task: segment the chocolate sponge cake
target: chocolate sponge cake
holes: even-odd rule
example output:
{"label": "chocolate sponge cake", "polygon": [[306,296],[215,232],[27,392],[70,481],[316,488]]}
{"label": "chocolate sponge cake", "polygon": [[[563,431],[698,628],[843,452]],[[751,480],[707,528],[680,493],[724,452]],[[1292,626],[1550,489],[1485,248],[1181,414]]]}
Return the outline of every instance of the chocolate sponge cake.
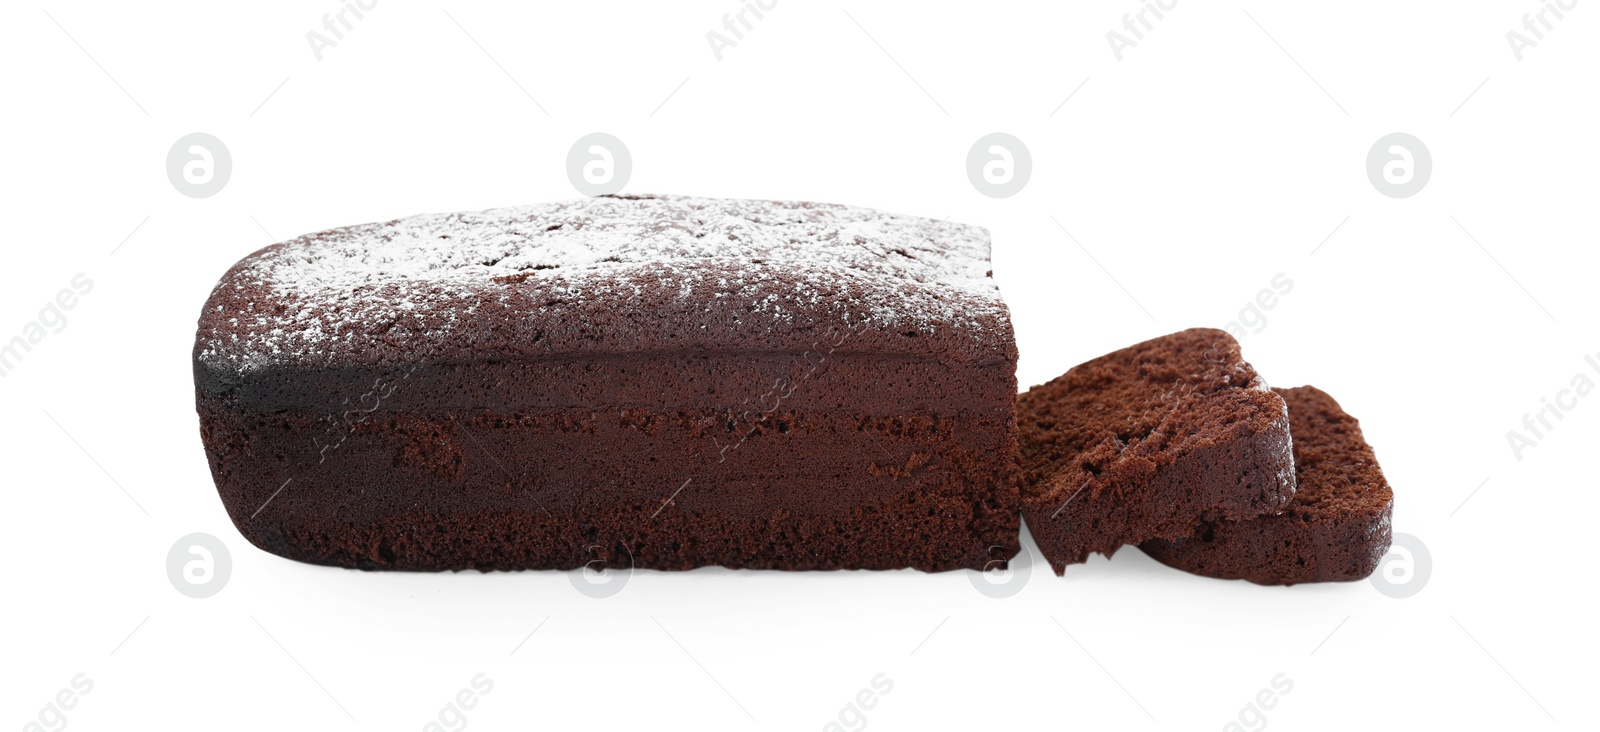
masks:
{"label": "chocolate sponge cake", "polygon": [[1191,329],[1134,345],[1074,367],[1063,376],[1023,393],[1017,403],[1023,514],[1041,550],[1058,575],[1095,552],[1110,556],[1123,544],[1191,536],[1203,522],[1247,518],[1282,509],[1295,492],[1288,418],[1284,402],[1241,357],[1238,343],[1223,330]]}
{"label": "chocolate sponge cake", "polygon": [[193,362],[203,445],[223,504],[243,536],[266,551],[305,562],[369,569],[570,569],[594,563],[675,570],[705,565],[760,568],[983,568],[1018,551],[1014,415],[1016,350],[1008,312],[989,273],[987,232],[980,228],[839,205],[658,196],[621,196],[467,213],[420,216],[311,234],[254,252],[225,273],[201,312]]}
{"label": "chocolate sponge cake", "polygon": [[1175,541],[1155,540],[1140,545],[1143,551],[1164,564],[1198,574],[1225,579],[1243,579],[1263,585],[1289,585],[1306,582],[1347,581],[1368,577],[1376,568],[1390,545],[1393,494],[1357,421],[1325,392],[1309,386],[1278,390],[1289,406],[1298,490],[1284,512],[1244,520],[1206,523],[1194,537]]}

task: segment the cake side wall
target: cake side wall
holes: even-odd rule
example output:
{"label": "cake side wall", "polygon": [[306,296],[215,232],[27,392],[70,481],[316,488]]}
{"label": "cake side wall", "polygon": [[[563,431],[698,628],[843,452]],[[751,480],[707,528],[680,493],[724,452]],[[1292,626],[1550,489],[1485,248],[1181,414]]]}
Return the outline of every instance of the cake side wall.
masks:
{"label": "cake side wall", "polygon": [[559,363],[408,366],[393,370],[259,371],[229,384],[196,363],[203,442],[224,505],[242,534],[262,549],[301,561],[361,568],[458,569],[573,568],[594,560],[595,546],[637,554],[638,565],[673,569],[704,565],[786,568],[982,568],[1019,551],[1014,454],[1015,361],[965,365],[848,354],[796,358],[794,354],[678,354],[661,358],[566,359]]}
{"label": "cake side wall", "polygon": [[[968,413],[938,417],[856,417],[778,412],[730,431],[721,415],[638,411],[528,415],[423,415],[377,411],[340,441],[319,440],[320,418],[310,413],[236,413],[220,398],[201,398],[200,408],[207,452],[224,504],[241,532],[260,547],[298,560],[356,566],[420,569],[548,567],[567,568],[587,542],[630,547],[644,567],[717,562],[733,566],[977,568],[1016,552],[1016,504],[1006,493],[1011,435],[1006,420]],[[432,559],[400,549],[415,532],[446,523],[482,540],[509,516],[524,516],[518,535],[547,552],[519,565],[509,544],[486,554],[465,545]]]}

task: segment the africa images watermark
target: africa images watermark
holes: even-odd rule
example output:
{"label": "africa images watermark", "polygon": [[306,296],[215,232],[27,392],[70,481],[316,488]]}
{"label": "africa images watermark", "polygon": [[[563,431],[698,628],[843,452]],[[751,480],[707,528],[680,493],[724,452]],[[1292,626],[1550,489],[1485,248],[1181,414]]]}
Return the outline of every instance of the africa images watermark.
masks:
{"label": "africa images watermark", "polygon": [[1251,701],[1241,708],[1236,716],[1237,721],[1231,720],[1223,726],[1224,732],[1259,732],[1268,726],[1267,712],[1276,708],[1284,696],[1290,694],[1294,687],[1294,681],[1285,673],[1277,673],[1270,681],[1270,688],[1263,687],[1253,696]]}
{"label": "africa images watermark", "polygon": [[1258,334],[1265,330],[1268,325],[1267,312],[1279,305],[1282,297],[1288,295],[1294,288],[1294,283],[1285,273],[1277,273],[1270,280],[1271,289],[1265,288],[1258,291],[1253,299],[1247,302],[1239,311],[1236,319],[1227,323],[1223,328],[1236,339],[1241,341],[1251,334]]}
{"label": "africa images watermark", "polygon": [[778,0],[746,0],[738,11],[723,14],[721,30],[713,29],[707,32],[706,37],[712,53],[717,61],[723,60],[725,50],[736,47],[740,41],[745,40],[745,34],[754,30],[754,23],[765,18],[764,11],[772,11],[776,6]]}
{"label": "africa images watermark", "polygon": [[373,10],[377,4],[377,0],[345,0],[338,10],[323,14],[321,31],[314,29],[307,32],[306,37],[311,51],[318,62],[323,61],[325,50],[338,46],[339,42],[345,40],[345,34],[354,30],[355,24],[365,18],[365,11]]}
{"label": "africa images watermark", "polygon": [[859,689],[849,702],[839,710],[835,719],[827,722],[823,727],[824,732],[855,732],[865,729],[868,723],[868,712],[876,708],[881,702],[883,697],[889,695],[894,687],[894,681],[885,673],[877,673],[870,681],[870,688],[866,687]]}
{"label": "africa images watermark", "polygon": [[178,539],[169,550],[166,561],[166,569],[169,581],[178,592],[190,598],[203,599],[215,595],[225,587],[231,574],[231,554],[221,540],[209,534],[197,532]]}
{"label": "africa images watermark", "polygon": [[1025,144],[1018,138],[1007,133],[998,132],[988,134],[978,139],[969,150],[966,160],[966,170],[969,181],[977,191],[992,198],[1007,198],[1020,192],[1030,179],[1032,166],[1031,153]]}
{"label": "africa images watermark", "polygon": [[326,461],[328,453],[341,447],[351,434],[374,413],[419,366],[414,365],[398,376],[382,375],[375,378],[371,387],[357,398],[354,407],[347,397],[341,404],[347,408],[325,416],[321,421],[324,425],[321,437],[313,436],[313,443],[318,449],[318,464]]}
{"label": "africa images watermark", "polygon": [[[843,330],[837,325],[826,326],[821,339],[812,343],[810,349],[794,357],[784,366],[782,375],[775,378],[771,386],[752,402],[749,398],[744,399],[738,410],[728,408],[726,420],[731,426],[749,423],[749,427],[737,441],[725,445],[713,436],[713,442],[718,446],[717,459],[718,464],[726,461],[730,453],[743,445],[769,423],[771,417],[796,391],[799,387],[814,376],[832,357],[839,348],[867,324],[866,320],[852,322],[847,319]],[[800,370],[797,376],[790,376],[791,368]]]}
{"label": "africa images watermark", "polygon": [[1522,32],[1515,30],[1508,31],[1506,37],[1511,50],[1518,62],[1524,60],[1524,51],[1537,46],[1539,42],[1545,40],[1545,33],[1554,29],[1554,23],[1565,19],[1565,11],[1574,9],[1579,0],[1544,0],[1540,9],[1535,12],[1522,14]]}
{"label": "africa images watermark", "polygon": [[1111,50],[1118,62],[1124,60],[1124,50],[1138,46],[1139,42],[1145,40],[1145,33],[1154,30],[1155,24],[1165,18],[1165,11],[1174,10],[1179,0],[1144,0],[1138,12],[1122,14],[1122,33],[1115,29],[1108,31],[1106,35]]}
{"label": "africa images watermark", "polygon": [[55,732],[66,729],[68,725],[68,712],[75,709],[84,697],[93,691],[96,682],[85,673],[78,673],[71,678],[68,686],[62,687],[38,712],[35,720],[28,721],[22,729],[26,732]]}
{"label": "africa images watermark", "polygon": [[[847,317],[844,326],[828,325],[807,351],[792,357],[781,365],[780,373],[765,390],[753,398],[745,398],[737,408],[729,407],[725,413],[708,418],[708,424],[724,423],[730,433],[748,424],[738,439],[725,444],[713,435],[712,442],[717,447],[716,460],[718,464],[726,462],[732,453],[774,423],[780,432],[786,429],[782,420],[772,415],[827,363],[836,351],[868,321],[850,321]],[[612,545],[590,544],[582,547],[589,558],[578,570],[567,573],[571,583],[582,595],[603,600],[617,595],[628,585],[634,570],[634,558],[627,544]],[[666,496],[648,519],[653,520],[669,507],[676,505],[677,498],[694,480],[690,476]]]}
{"label": "africa images watermark", "polygon": [[470,681],[470,686],[460,688],[447,704],[440,708],[434,719],[430,719],[423,727],[424,732],[446,732],[452,730],[464,730],[468,725],[468,712],[475,709],[481,702],[483,696],[490,694],[494,687],[494,681],[485,673],[477,673]]}
{"label": "africa images watermark", "polygon": [[[1570,378],[1568,387],[1559,390],[1551,397],[1542,397],[1539,409],[1523,415],[1522,426],[1525,432],[1514,429],[1507,431],[1506,439],[1515,459],[1520,462],[1524,459],[1526,450],[1533,448],[1549,436],[1567,413],[1577,408],[1580,400],[1594,391],[1596,384],[1585,372],[1579,371]],[[1600,354],[1586,354],[1583,359],[1589,369],[1600,375]]]}
{"label": "africa images watermark", "polygon": [[0,378],[8,376],[36,346],[40,345],[49,335],[61,333],[69,325],[66,313],[78,305],[81,297],[88,295],[93,290],[94,282],[81,272],[70,279],[70,289],[63,288],[39,310],[35,318],[23,325],[21,333],[0,345]]}

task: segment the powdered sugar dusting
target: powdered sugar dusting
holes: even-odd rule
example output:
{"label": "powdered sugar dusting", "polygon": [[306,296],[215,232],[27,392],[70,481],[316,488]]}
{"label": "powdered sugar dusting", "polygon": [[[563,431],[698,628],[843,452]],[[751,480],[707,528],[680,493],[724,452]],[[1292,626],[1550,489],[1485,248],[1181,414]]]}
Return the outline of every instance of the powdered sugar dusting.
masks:
{"label": "powdered sugar dusting", "polygon": [[621,312],[646,302],[647,285],[673,284],[679,301],[708,296],[747,315],[749,328],[776,327],[802,309],[810,315],[833,307],[884,329],[975,329],[1007,319],[1005,309],[989,271],[988,232],[976,227],[840,205],[665,196],[598,198],[464,213],[432,214],[311,234],[264,250],[241,262],[219,285],[202,317],[197,354],[204,363],[241,369],[290,361],[305,362],[373,336],[373,324],[383,324],[383,338],[425,344],[469,323],[479,308],[507,304],[509,287],[537,290],[546,304],[525,314],[529,318],[573,314],[562,310],[564,302],[604,303]]}

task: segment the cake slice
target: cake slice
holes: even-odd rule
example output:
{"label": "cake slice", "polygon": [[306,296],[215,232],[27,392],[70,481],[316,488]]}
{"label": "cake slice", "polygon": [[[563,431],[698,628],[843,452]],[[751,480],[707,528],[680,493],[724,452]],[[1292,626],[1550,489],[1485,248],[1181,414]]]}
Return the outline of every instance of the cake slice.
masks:
{"label": "cake slice", "polygon": [[1311,386],[1276,390],[1288,402],[1298,488],[1284,512],[1245,520],[1206,523],[1194,537],[1175,541],[1153,540],[1140,545],[1143,551],[1162,563],[1200,575],[1226,579],[1244,579],[1262,585],[1289,585],[1306,582],[1349,581],[1365,578],[1375,570],[1391,543],[1393,494],[1356,419],[1345,412],[1331,396]]}
{"label": "cake slice", "polygon": [[222,276],[200,315],[193,362],[202,441],[223,505],[242,534],[259,548],[300,561],[357,568],[419,570],[627,567],[682,569],[705,565],[790,569],[872,568],[981,569],[1010,558],[1019,548],[1014,419],[1016,349],[1008,312],[990,275],[988,233],[982,228],[840,205],[662,196],[620,196],[456,214],[426,215],[311,234],[252,253]]}
{"label": "cake slice", "polygon": [[1141,343],[1076,366],[1054,381],[1033,388],[1019,398],[1017,408],[1024,517],[1041,550],[1058,575],[1095,552],[1110,556],[1121,546],[1159,538],[1176,539],[1192,536],[1204,522],[1248,518],[1282,509],[1294,494],[1294,474],[1286,404],[1242,358],[1238,343],[1221,329],[1191,329]]}

